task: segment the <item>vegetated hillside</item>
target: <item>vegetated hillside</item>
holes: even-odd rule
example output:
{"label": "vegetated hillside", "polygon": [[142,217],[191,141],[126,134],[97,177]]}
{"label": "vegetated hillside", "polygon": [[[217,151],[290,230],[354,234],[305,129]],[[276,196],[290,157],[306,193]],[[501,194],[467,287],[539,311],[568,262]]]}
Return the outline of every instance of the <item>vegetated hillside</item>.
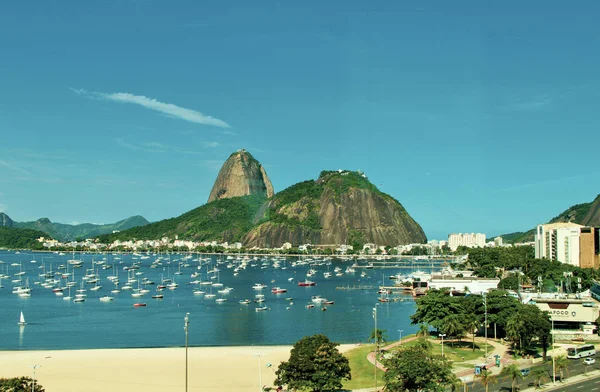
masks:
{"label": "vegetated hillside", "polygon": [[219,199],[252,195],[259,195],[265,197],[271,197],[274,193],[272,184],[263,167],[250,153],[242,149],[230,155],[221,168],[209,196],[208,202]]}
{"label": "vegetated hillside", "polygon": [[99,240],[105,244],[117,240],[145,239],[150,240],[159,239],[163,237],[168,237],[172,239],[176,236],[183,240],[206,241],[211,240],[234,242],[239,241],[258,219],[257,215],[267,200],[261,195],[246,196],[222,199],[213,201],[181,215],[177,217],[164,220],[117,233],[100,236]]}
{"label": "vegetated hillside", "polygon": [[11,249],[32,249],[36,250],[43,249],[43,244],[37,241],[38,238],[43,237],[49,238],[47,234],[43,232],[34,230],[4,227],[0,227],[0,247]]}
{"label": "vegetated hillside", "polygon": [[126,230],[134,227],[146,225],[149,223],[143,216],[133,216],[111,224],[101,225],[86,223],[75,225],[51,222],[48,218],[42,218],[36,221],[30,222],[14,222],[14,227],[30,229],[42,231],[48,235],[60,241],[66,241],[93,237],[104,234],[111,233],[114,231]]}
{"label": "vegetated hillside", "polygon": [[394,246],[401,244],[426,242],[426,237],[422,229],[397,200],[378,190],[361,172],[339,171],[322,171],[317,181],[307,181],[296,184],[276,194],[271,200],[261,222],[246,235],[243,242],[250,247],[279,247],[287,241],[295,245],[307,243],[314,244],[347,244],[361,247],[365,243]]}
{"label": "vegetated hillside", "polygon": [[581,225],[600,227],[600,193],[591,204],[588,209],[586,214],[581,221]]}
{"label": "vegetated hillside", "polygon": [[[571,222],[587,226],[591,226],[600,227],[600,195],[598,195],[593,202],[578,204],[570,207],[557,216],[551,219],[548,223]],[[535,228],[524,232],[518,232],[501,235],[504,241],[510,243],[517,243],[534,241]]]}

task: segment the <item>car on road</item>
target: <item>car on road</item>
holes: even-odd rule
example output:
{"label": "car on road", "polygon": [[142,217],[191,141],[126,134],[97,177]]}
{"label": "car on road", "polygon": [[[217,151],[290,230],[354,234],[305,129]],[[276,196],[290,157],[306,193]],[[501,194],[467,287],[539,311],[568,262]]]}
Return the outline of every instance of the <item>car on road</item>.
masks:
{"label": "car on road", "polygon": [[590,357],[586,357],[588,358],[585,358],[583,362],[587,365],[593,365],[595,362],[595,358]]}
{"label": "car on road", "polygon": [[520,370],[522,376],[524,377],[528,376],[530,372],[530,368],[525,368]]}

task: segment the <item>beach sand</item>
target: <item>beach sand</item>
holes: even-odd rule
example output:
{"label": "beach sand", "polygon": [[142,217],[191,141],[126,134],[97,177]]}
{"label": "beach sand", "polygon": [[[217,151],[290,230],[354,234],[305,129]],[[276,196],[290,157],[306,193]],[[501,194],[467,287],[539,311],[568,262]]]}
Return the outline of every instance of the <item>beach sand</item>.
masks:
{"label": "beach sand", "polygon": [[[37,351],[0,351],[0,377],[32,376],[33,372],[32,365],[41,365],[36,371],[36,378],[47,392],[81,392],[85,391],[148,392],[185,391],[185,348],[151,348],[149,349],[120,349]],[[260,391],[259,370],[262,378],[262,385],[274,387],[275,371],[280,362],[288,360],[292,346],[249,346],[245,347],[212,347],[188,348],[188,391],[222,391],[227,392]],[[357,346],[351,344],[337,347],[342,352]]]}

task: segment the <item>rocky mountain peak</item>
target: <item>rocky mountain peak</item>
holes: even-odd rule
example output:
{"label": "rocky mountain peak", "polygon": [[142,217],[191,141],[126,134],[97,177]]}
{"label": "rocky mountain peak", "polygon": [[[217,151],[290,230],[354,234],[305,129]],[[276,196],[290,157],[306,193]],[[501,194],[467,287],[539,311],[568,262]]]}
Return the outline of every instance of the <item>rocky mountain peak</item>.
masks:
{"label": "rocky mountain peak", "polygon": [[0,227],[13,227],[13,222],[9,216],[4,213],[0,212]]}
{"label": "rocky mountain peak", "polygon": [[220,199],[251,195],[261,194],[269,198],[273,196],[274,192],[271,182],[264,168],[251,154],[244,149],[240,149],[232,154],[225,162],[219,172],[209,196],[208,202]]}

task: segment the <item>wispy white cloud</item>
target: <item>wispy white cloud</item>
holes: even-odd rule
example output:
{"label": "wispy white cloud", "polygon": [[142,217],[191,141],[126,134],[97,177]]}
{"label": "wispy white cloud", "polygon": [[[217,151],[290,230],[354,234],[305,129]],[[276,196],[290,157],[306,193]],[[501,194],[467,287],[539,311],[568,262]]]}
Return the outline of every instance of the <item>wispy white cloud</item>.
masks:
{"label": "wispy white cloud", "polygon": [[205,147],[210,148],[215,148],[221,145],[219,143],[215,141],[210,141],[212,142],[205,142],[204,145]]}
{"label": "wispy white cloud", "polygon": [[136,151],[141,151],[151,153],[164,153],[168,152],[184,154],[195,155],[199,154],[202,152],[187,149],[183,149],[179,147],[175,146],[168,145],[158,142],[152,142],[134,143],[128,141],[120,137],[115,139],[117,144],[121,147]]}
{"label": "wispy white cloud", "polygon": [[546,107],[554,102],[554,98],[551,95],[547,94],[545,95],[541,95],[525,101],[518,102],[513,105],[513,109],[523,111],[533,111],[542,109]]}
{"label": "wispy white cloud", "polygon": [[519,184],[495,190],[498,192],[506,192],[519,191],[525,189],[537,187],[542,187],[551,185],[553,186],[558,185],[562,185],[566,182],[583,178],[596,175],[599,173],[595,172],[593,173],[582,173],[574,176],[570,176],[559,178],[539,181],[523,184]]}
{"label": "wispy white cloud", "polygon": [[179,119],[194,123],[206,125],[210,125],[222,128],[230,128],[229,124],[224,121],[204,114],[198,111],[178,106],[174,104],[162,102],[152,98],[140,95],[136,95],[129,93],[110,93],[92,92],[82,89],[68,88],[78,95],[89,97],[102,99],[115,102],[135,104],[160,113],[170,117]]}
{"label": "wispy white cloud", "polygon": [[31,174],[28,170],[24,169],[16,164],[7,161],[1,160],[0,161],[0,167],[4,167],[12,171],[23,175],[30,176]]}

